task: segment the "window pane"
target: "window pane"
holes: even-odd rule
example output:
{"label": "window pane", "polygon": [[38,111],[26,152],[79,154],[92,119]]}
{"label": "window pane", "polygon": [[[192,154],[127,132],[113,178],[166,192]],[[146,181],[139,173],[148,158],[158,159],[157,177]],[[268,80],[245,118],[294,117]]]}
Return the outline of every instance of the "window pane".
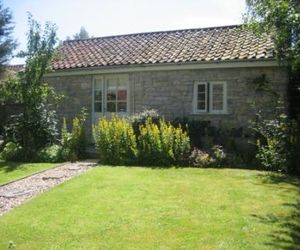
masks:
{"label": "window pane", "polygon": [[102,99],[102,91],[100,90],[96,90],[94,93],[94,100],[97,101],[101,101]]}
{"label": "window pane", "polygon": [[108,90],[107,95],[107,99],[108,101],[112,101],[116,100],[116,91]]}
{"label": "window pane", "polygon": [[110,90],[115,90],[117,87],[117,83],[118,83],[117,79],[108,79],[107,82],[107,89]]}
{"label": "window pane", "polygon": [[95,90],[102,90],[102,80],[96,80],[94,87]]}
{"label": "window pane", "polygon": [[206,85],[202,84],[199,84],[198,87],[198,93],[205,93],[205,89]]}
{"label": "window pane", "polygon": [[119,89],[118,90],[117,95],[117,99],[122,101],[126,101],[127,99],[127,90]]}
{"label": "window pane", "polygon": [[117,112],[127,112],[127,103],[125,102],[118,102],[117,105]]}
{"label": "window pane", "polygon": [[205,102],[198,102],[197,105],[197,109],[200,110],[205,110]]}
{"label": "window pane", "polygon": [[101,102],[98,102],[94,103],[94,112],[102,112],[102,103]]}
{"label": "window pane", "polygon": [[116,112],[116,103],[114,102],[107,102],[107,112]]}
{"label": "window pane", "polygon": [[198,93],[198,101],[205,101],[205,98],[206,94],[204,93]]}
{"label": "window pane", "polygon": [[219,102],[215,101],[214,103],[213,101],[213,105],[212,109],[215,110],[223,110],[223,102]]}
{"label": "window pane", "polygon": [[222,84],[212,84],[212,110],[219,111],[217,110],[222,111],[224,109],[223,100],[224,85]]}

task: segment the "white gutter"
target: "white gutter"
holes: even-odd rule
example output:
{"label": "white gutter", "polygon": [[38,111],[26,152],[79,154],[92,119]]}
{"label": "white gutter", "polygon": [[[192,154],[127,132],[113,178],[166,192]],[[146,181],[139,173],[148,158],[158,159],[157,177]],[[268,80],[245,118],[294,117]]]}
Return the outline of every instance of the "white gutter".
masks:
{"label": "white gutter", "polygon": [[96,67],[92,67],[73,69],[69,69],[59,70],[47,73],[44,75],[45,77],[64,76],[89,75],[101,74],[116,73],[128,73],[132,72],[153,71],[181,70],[204,69],[234,68],[264,67],[280,67],[279,63],[275,60],[259,60],[237,61],[238,60],[230,62],[199,62],[195,63],[161,64],[131,65],[109,66]]}

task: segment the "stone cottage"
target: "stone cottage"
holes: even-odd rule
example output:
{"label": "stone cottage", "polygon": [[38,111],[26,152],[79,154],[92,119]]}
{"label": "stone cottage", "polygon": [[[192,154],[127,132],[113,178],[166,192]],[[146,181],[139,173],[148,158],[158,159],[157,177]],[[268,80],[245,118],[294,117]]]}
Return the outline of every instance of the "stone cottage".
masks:
{"label": "stone cottage", "polygon": [[[285,99],[287,90],[287,74],[285,69],[276,62],[274,55],[274,44],[269,36],[259,36],[239,26],[205,28],[143,33],[111,36],[78,40],[65,41],[59,49],[59,55],[53,62],[51,66],[53,71],[46,75],[47,82],[56,88],[58,92],[63,92],[67,97],[61,107],[58,115],[70,118],[78,114],[82,107],[86,107],[90,116],[87,126],[89,133],[92,123],[102,116],[121,115],[127,115],[135,113],[147,108],[157,109],[160,114],[170,119],[181,117],[187,117],[191,119],[210,121],[214,124],[235,127],[245,126],[252,116],[251,103],[257,97],[253,80],[263,75],[268,79],[270,85]],[[257,99],[262,108],[267,104],[264,100],[264,95],[260,95]]]}

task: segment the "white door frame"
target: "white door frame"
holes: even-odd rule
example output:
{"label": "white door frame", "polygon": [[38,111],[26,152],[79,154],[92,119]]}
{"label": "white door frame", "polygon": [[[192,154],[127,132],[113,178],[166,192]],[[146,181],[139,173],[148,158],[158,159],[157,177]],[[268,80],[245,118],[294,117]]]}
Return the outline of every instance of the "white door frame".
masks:
{"label": "white door frame", "polygon": [[92,121],[93,125],[96,121],[96,119],[94,109],[94,104],[95,100],[94,96],[95,86],[96,80],[102,80],[102,111],[100,116],[105,116],[106,114],[106,109],[107,101],[106,103],[107,89],[107,81],[108,79],[117,78],[122,81],[126,82],[127,88],[127,110],[126,115],[129,115],[130,113],[130,89],[129,78],[128,74],[104,74],[100,75],[97,75],[93,76],[92,83]]}

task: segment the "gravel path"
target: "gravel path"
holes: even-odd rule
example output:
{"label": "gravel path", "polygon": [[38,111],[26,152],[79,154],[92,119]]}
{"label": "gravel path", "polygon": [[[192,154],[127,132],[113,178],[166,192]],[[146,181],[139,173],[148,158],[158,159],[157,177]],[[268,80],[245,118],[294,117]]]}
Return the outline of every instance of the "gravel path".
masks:
{"label": "gravel path", "polygon": [[7,184],[0,187],[0,216],[12,209],[22,204],[33,197],[34,197],[40,193],[44,192],[53,187],[82,173],[88,170],[97,165],[97,160],[89,160],[85,161],[72,163],[67,163],[55,168],[44,171],[40,173],[34,174],[30,176]]}

